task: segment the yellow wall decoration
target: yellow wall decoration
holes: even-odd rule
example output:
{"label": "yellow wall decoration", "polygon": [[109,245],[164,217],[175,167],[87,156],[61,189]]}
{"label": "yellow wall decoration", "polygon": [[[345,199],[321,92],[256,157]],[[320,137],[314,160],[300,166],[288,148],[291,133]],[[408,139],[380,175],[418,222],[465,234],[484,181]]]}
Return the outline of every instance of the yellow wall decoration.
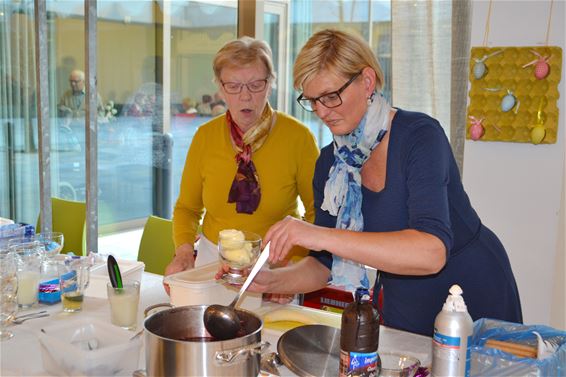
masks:
{"label": "yellow wall decoration", "polygon": [[486,141],[520,142],[549,144],[555,143],[558,129],[558,109],[557,102],[559,98],[558,85],[561,79],[562,48],[553,46],[540,46],[536,47],[472,47],[469,73],[470,87],[466,137],[471,140]]}

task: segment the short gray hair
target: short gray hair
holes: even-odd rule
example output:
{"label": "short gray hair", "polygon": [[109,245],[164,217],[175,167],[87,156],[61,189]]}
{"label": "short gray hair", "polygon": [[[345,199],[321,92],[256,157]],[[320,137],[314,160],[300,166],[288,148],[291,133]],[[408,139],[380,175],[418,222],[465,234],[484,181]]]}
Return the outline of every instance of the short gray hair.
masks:
{"label": "short gray hair", "polygon": [[228,67],[242,67],[259,61],[264,64],[268,75],[268,80],[272,81],[276,79],[276,74],[274,70],[272,59],[272,52],[270,47],[265,41],[259,40],[246,36],[236,39],[225,44],[216,54],[213,61],[214,80],[218,85],[220,82],[220,75],[223,68]]}

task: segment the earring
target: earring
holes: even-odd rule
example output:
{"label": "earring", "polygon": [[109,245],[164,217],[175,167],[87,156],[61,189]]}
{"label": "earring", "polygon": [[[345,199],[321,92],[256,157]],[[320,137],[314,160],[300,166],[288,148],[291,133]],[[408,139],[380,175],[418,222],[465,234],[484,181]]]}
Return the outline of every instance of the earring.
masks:
{"label": "earring", "polygon": [[374,100],[375,94],[375,92],[372,92],[370,96],[367,97],[367,104],[368,106],[372,104]]}

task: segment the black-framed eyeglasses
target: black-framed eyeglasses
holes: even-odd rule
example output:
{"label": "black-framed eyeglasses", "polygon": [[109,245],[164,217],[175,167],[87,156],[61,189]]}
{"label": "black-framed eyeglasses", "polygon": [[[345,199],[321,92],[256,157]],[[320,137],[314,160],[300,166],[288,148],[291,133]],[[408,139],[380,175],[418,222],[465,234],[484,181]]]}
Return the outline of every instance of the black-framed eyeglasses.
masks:
{"label": "black-framed eyeglasses", "polygon": [[247,83],[230,82],[226,82],[220,81],[226,93],[231,94],[240,94],[244,86],[247,87],[248,91],[252,93],[257,93],[262,92],[266,88],[268,81],[267,77],[266,79],[255,80]]}
{"label": "black-framed eyeglasses", "polygon": [[318,101],[323,105],[328,108],[334,108],[339,106],[343,103],[340,94],[363,72],[361,71],[356,74],[349,79],[345,84],[336,91],[329,93],[323,95],[315,98],[310,98],[304,97],[302,93],[297,99],[297,101],[305,110],[310,112],[314,112],[316,108],[316,102]]}

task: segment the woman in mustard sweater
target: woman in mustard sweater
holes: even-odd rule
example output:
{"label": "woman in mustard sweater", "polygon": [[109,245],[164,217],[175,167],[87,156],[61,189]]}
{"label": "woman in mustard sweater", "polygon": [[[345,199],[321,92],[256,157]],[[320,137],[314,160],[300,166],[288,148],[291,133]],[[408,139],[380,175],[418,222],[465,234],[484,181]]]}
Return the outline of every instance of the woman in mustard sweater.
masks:
{"label": "woman in mustard sweater", "polygon": [[[228,109],[226,113],[200,126],[194,137],[188,153],[181,181],[180,193],[174,209],[173,228],[176,251],[175,256],[165,271],[165,276],[218,260],[217,245],[219,231],[226,229],[236,229],[254,232],[263,237],[270,226],[289,215],[299,217],[297,197],[301,199],[306,211],[304,219],[312,223],[314,216],[312,181],[315,162],[319,153],[314,137],[307,127],[295,119],[272,109],[268,102],[275,76],[270,48],[265,42],[246,37],[228,43],[219,50],[213,62],[215,80]],[[194,255],[194,242],[203,213],[202,232],[199,242],[196,261]]]}

